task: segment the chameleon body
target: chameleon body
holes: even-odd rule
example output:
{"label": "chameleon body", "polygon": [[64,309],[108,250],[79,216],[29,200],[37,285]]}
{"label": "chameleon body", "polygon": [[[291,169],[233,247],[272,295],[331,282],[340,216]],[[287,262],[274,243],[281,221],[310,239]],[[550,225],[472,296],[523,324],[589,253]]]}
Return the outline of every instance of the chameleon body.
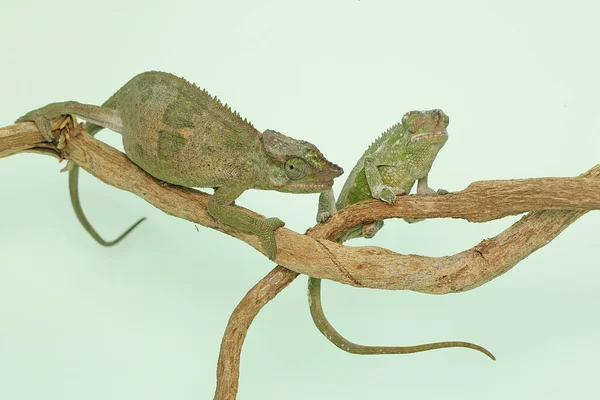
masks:
{"label": "chameleon body", "polygon": [[[408,194],[417,180],[417,194],[436,194],[434,190],[428,187],[428,174],[439,151],[447,141],[448,116],[440,110],[414,111],[405,114],[400,123],[393,126],[382,134],[365,152],[355,165],[342,189],[336,203],[331,188],[320,195],[317,222],[324,222],[336,211],[355,203],[373,198],[394,204],[396,196]],[[343,350],[357,354],[396,354],[417,352],[449,347],[466,347],[481,351],[493,359],[493,355],[480,346],[466,342],[442,342],[404,347],[387,347],[358,345],[347,340],[336,331],[327,320],[322,309],[320,294],[321,279],[309,277],[308,289],[310,309],[315,325],[330,341]],[[383,221],[376,222],[355,227],[344,233],[339,242],[358,237],[371,238],[383,225]],[[438,190],[439,194],[448,193],[443,190]],[[406,220],[413,223],[419,220]]]}
{"label": "chameleon body", "polygon": [[[168,73],[152,71],[139,74],[130,80],[101,106],[88,105],[72,101],[51,104],[26,114],[17,121],[34,121],[41,132],[51,141],[50,120],[64,114],[76,115],[87,121],[86,129],[92,134],[106,127],[121,134],[125,152],[132,161],[151,175],[167,183],[190,187],[208,187],[216,189],[208,202],[208,212],[216,219],[235,228],[258,235],[268,258],[273,259],[276,255],[274,230],[285,224],[277,218],[258,218],[245,213],[232,204],[247,189],[257,189],[296,193],[317,193],[332,187],[334,178],[342,174],[344,170],[327,160],[315,146],[305,141],[297,140],[271,130],[260,133],[252,124],[208,93],[183,79]],[[95,231],[86,219],[80,206],[77,188],[78,168],[75,164],[70,173],[71,198],[78,218],[95,239],[104,245],[112,245],[122,239],[135,225],[113,242],[105,242]]]}

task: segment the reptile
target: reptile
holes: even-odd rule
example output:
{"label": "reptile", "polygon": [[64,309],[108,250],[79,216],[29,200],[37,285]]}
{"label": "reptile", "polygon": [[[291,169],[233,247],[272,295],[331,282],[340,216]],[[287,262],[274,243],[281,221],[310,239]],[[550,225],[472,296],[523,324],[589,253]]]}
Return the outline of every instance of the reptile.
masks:
{"label": "reptile", "polygon": [[[448,139],[447,127],[449,123],[449,117],[442,111],[438,109],[426,111],[412,111],[405,114],[400,122],[387,130],[369,146],[350,173],[336,202],[331,188],[320,194],[317,218],[317,222],[322,223],[338,210],[358,202],[374,198],[393,205],[397,196],[407,195],[417,180],[417,195],[449,193],[442,189],[435,191],[428,186],[428,174],[439,151]],[[315,324],[322,334],[338,347],[348,352],[356,354],[404,354],[450,347],[465,347],[480,351],[494,359],[493,355],[486,349],[473,343],[455,341],[431,343],[413,346],[392,347],[372,346],[364,346],[350,342],[335,330],[325,317],[321,302],[321,279],[309,277],[308,286],[309,303],[311,315]],[[337,240],[341,243],[356,237],[372,238],[383,225],[383,220],[357,226],[348,230]],[[408,223],[420,221],[413,219],[406,219]]]}
{"label": "reptile", "polygon": [[[149,71],[135,76],[110,97],[102,106],[98,106],[69,101],[49,104],[24,115],[16,122],[33,121],[47,140],[52,141],[50,121],[62,115],[74,115],[87,121],[85,128],[92,136],[105,127],[122,135],[124,150],[130,160],[154,177],[166,183],[188,187],[215,188],[207,204],[208,213],[217,220],[234,228],[257,235],[268,258],[275,259],[277,250],[274,231],[285,223],[277,217],[263,218],[250,215],[234,205],[235,200],[247,189],[272,190],[291,193],[318,193],[332,187],[333,179],[344,173],[341,168],[327,160],[312,143],[291,138],[273,130],[265,130],[262,134],[246,119],[203,89],[181,78],[167,72]],[[74,164],[69,173],[69,181],[71,200],[78,219],[95,240],[106,247],[116,244],[134,229],[143,219],[137,222],[115,240],[108,242],[101,238],[84,215],[78,195],[78,166]]]}

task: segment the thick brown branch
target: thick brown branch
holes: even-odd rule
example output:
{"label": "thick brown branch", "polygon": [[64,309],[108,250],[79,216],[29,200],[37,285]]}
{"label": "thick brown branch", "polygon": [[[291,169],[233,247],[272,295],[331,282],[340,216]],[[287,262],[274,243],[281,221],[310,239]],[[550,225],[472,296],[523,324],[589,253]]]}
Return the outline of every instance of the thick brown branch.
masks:
{"label": "thick brown branch", "polygon": [[[397,205],[389,206],[379,202],[366,202],[346,208],[327,223],[316,227],[305,236],[284,228],[276,230],[278,249],[277,262],[296,272],[358,286],[387,289],[405,289],[438,294],[464,290],[480,285],[509,269],[517,262],[556,236],[585,210],[600,208],[600,183],[595,179],[567,178],[547,178],[506,181],[477,182],[460,192],[444,196],[406,196],[398,198]],[[255,236],[236,230],[213,219],[206,211],[208,195],[196,190],[162,183],[149,175],[134,164],[122,153],[84,133],[63,132],[59,141],[61,150],[46,144],[30,122],[0,129],[0,154],[6,155],[27,149],[51,148],[63,157],[72,160],[106,183],[135,194],[167,213],[226,233],[244,241],[261,251],[260,244]],[[473,249],[448,257],[427,257],[400,254],[377,247],[347,247],[328,241],[319,242],[313,238],[335,238],[346,229],[356,224],[384,217],[428,218],[444,216],[482,221],[529,210],[554,209],[558,207],[579,210],[570,214],[571,218],[556,218],[552,211],[544,211],[539,215],[551,218],[535,219],[534,227],[519,222],[497,237],[483,242]],[[581,178],[593,178],[598,176],[599,165]]]}
{"label": "thick brown branch", "polygon": [[[420,291],[432,293],[444,293],[470,290],[504,273],[532,252],[540,248],[586,212],[582,211],[549,210],[530,212],[519,221],[499,235],[483,242],[471,249],[453,256],[439,259],[455,266],[454,275],[442,276],[437,285]],[[297,272],[277,266],[243,298],[230,318],[222,342],[218,365],[217,388],[214,400],[234,400],[237,392],[239,374],[239,360],[246,332],[240,333],[235,327],[249,327],[252,321],[266,303],[253,301],[252,292],[258,288],[271,291],[273,298],[286,287],[299,275]],[[339,229],[314,229],[308,233],[315,238],[321,235],[331,235],[326,237],[334,240]],[[600,176],[600,167],[596,167],[582,175],[586,177]],[[276,273],[279,281],[273,282],[270,277]],[[410,286],[410,281],[405,289],[418,290],[415,286]],[[413,273],[415,275],[419,273],[418,267]],[[404,276],[411,277],[409,272]],[[382,207],[387,210],[392,207]],[[416,279],[411,280],[417,284]],[[522,250],[518,252],[520,245]],[[445,266],[445,262],[439,265]]]}
{"label": "thick brown branch", "polygon": [[[283,228],[275,232],[279,249],[276,261],[292,269],[276,268],[248,292],[231,317],[223,339],[219,361],[216,399],[233,399],[236,394],[240,351],[249,325],[262,307],[301,273],[357,286],[390,289],[404,289],[436,294],[470,290],[505,272],[532,252],[545,245],[588,210],[600,208],[600,164],[578,178],[554,178],[477,182],[462,191],[445,196],[407,196],[399,198],[393,207],[374,201],[357,204],[343,210],[327,223],[316,227],[303,236]],[[260,250],[259,243],[254,236],[235,230],[212,219],[206,211],[207,195],[196,190],[163,184],[150,176],[129,161],[125,155],[85,134],[63,130],[57,146],[45,142],[33,124],[26,123],[0,129],[0,158],[28,150],[72,160],[106,183],[136,194],[165,212],[221,231],[245,241]],[[472,221],[485,221],[526,211],[533,211],[499,235],[463,252],[447,257],[427,257],[400,254],[376,247],[346,247],[322,238],[334,240],[349,227],[377,219],[404,217],[411,218],[436,218],[443,217],[462,218]]]}
{"label": "thick brown branch", "polygon": [[[501,234],[492,239],[484,241],[474,248],[445,259],[445,265],[453,265],[455,271],[452,275],[442,276],[434,287],[427,287],[429,293],[443,293],[468,290],[480,285],[505,272],[532,252],[543,246],[569,225],[586,212],[583,211],[538,211],[530,213]],[[242,326],[248,328],[254,318],[266,303],[256,303],[251,295],[246,295],[241,301],[231,317],[223,338],[218,366],[216,400],[226,400],[235,399],[239,374],[239,360],[245,336],[234,328]],[[273,270],[254,287],[269,288],[272,292],[271,300],[291,282],[299,273],[278,266]],[[325,224],[308,232],[313,238],[324,237],[335,239],[344,229],[344,215],[339,215],[329,224],[331,229],[325,229]],[[390,207],[378,202],[368,202],[360,205],[359,213],[368,214],[373,207],[380,208],[382,213],[389,212]],[[581,176],[591,177],[600,175],[600,168],[596,167]],[[276,273],[280,283],[271,284],[270,276]],[[406,289],[419,290],[414,286],[407,285]],[[355,214],[346,212],[350,218]],[[229,360],[225,369],[224,360]],[[413,272],[418,273],[420,266]],[[358,221],[364,221],[362,216]]]}

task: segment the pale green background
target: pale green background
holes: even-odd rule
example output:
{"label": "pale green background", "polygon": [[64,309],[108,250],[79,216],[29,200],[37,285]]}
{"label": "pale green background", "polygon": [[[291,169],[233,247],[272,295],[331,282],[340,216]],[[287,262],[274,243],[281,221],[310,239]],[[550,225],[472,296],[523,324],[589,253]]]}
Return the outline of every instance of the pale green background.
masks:
{"label": "pale green background", "polygon": [[[366,146],[410,109],[441,108],[451,116],[450,138],[435,164],[430,181],[433,186],[459,191],[475,180],[577,175],[600,161],[599,5],[593,1],[402,2],[398,1],[198,1],[157,3],[149,1],[3,1],[0,7],[1,98],[0,125],[7,125],[24,112],[52,101],[71,100],[99,104],[136,73],[151,69],[170,71],[205,87],[251,119],[259,130],[270,128],[316,143],[325,155],[349,171]],[[96,245],[76,221],[68,199],[67,178],[54,159],[37,155],[22,155],[0,160],[0,399],[119,399],[212,399],[219,343],[228,317],[242,295],[274,265],[247,245],[222,234],[163,214],[137,197],[105,185],[84,173],[81,195],[90,218],[103,235],[112,238],[138,217],[147,215],[148,221],[124,243],[109,250]],[[326,282],[323,289],[326,310],[334,325],[351,340],[367,344],[414,344],[426,341],[467,340],[487,346],[499,358],[495,363],[470,350],[452,349],[406,356],[355,356],[339,351],[319,334],[310,321],[305,293],[306,277],[301,277],[262,311],[250,329],[242,356],[239,399],[533,399],[592,398],[599,395],[597,367],[600,332],[597,310],[599,270],[598,213],[590,213],[554,241],[490,284],[460,295],[431,296],[408,292],[363,290]],[[474,225],[460,220],[435,220],[412,225],[393,220],[371,243],[406,253],[441,255],[456,253],[500,232],[517,218]],[[286,221],[288,227],[300,232],[312,224],[318,195],[291,195],[257,191],[244,194],[238,204]],[[106,130],[97,137],[120,148],[119,136]]]}

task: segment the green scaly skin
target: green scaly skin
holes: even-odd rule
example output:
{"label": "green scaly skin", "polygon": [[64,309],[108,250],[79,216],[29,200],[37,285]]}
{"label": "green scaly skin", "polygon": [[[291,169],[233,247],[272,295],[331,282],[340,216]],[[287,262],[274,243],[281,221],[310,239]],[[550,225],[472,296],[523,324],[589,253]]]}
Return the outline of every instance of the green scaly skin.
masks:
{"label": "green scaly skin", "polygon": [[[86,127],[92,135],[103,128],[108,128],[121,134],[126,155],[137,165],[156,178],[168,183],[189,187],[208,187],[216,189],[208,202],[208,212],[216,219],[237,229],[258,235],[266,255],[271,259],[275,259],[277,248],[273,231],[285,224],[278,218],[258,218],[247,214],[233,206],[233,201],[249,188],[294,193],[318,193],[332,187],[334,178],[344,173],[341,168],[327,160],[315,146],[310,143],[294,139],[269,129],[261,134],[252,124],[208,93],[183,79],[168,73],[152,71],[136,75],[100,107],[71,101],[50,104],[18,118],[17,122],[33,121],[48,140],[52,141],[50,120],[66,114],[76,115],[87,121]],[[70,172],[70,189],[72,201],[77,217],[88,232],[101,244],[107,246],[115,244],[128,234],[141,220],[114,241],[108,242],[102,239],[93,228],[83,213],[79,200],[77,184],[78,167],[74,166]]]}
{"label": "green scaly skin", "polygon": [[[395,125],[382,134],[365,152],[351,172],[336,202],[331,188],[320,195],[317,222],[324,222],[337,211],[352,204],[374,198],[394,205],[396,196],[408,194],[417,180],[417,194],[436,194],[434,190],[428,187],[427,178],[435,158],[447,139],[447,127],[450,119],[440,110],[413,111],[404,115],[400,124]],[[353,354],[401,354],[418,352],[450,347],[464,347],[477,350],[495,359],[491,353],[482,347],[468,342],[442,342],[402,347],[364,346],[349,341],[337,332],[325,317],[321,303],[321,279],[309,277],[308,288],[310,311],[315,324],[322,334],[338,347]],[[355,227],[344,233],[338,241],[341,242],[358,237],[372,238],[383,225],[383,221],[376,222]],[[437,194],[446,194],[445,190],[438,190]],[[419,220],[407,220],[407,222],[416,222]]]}

